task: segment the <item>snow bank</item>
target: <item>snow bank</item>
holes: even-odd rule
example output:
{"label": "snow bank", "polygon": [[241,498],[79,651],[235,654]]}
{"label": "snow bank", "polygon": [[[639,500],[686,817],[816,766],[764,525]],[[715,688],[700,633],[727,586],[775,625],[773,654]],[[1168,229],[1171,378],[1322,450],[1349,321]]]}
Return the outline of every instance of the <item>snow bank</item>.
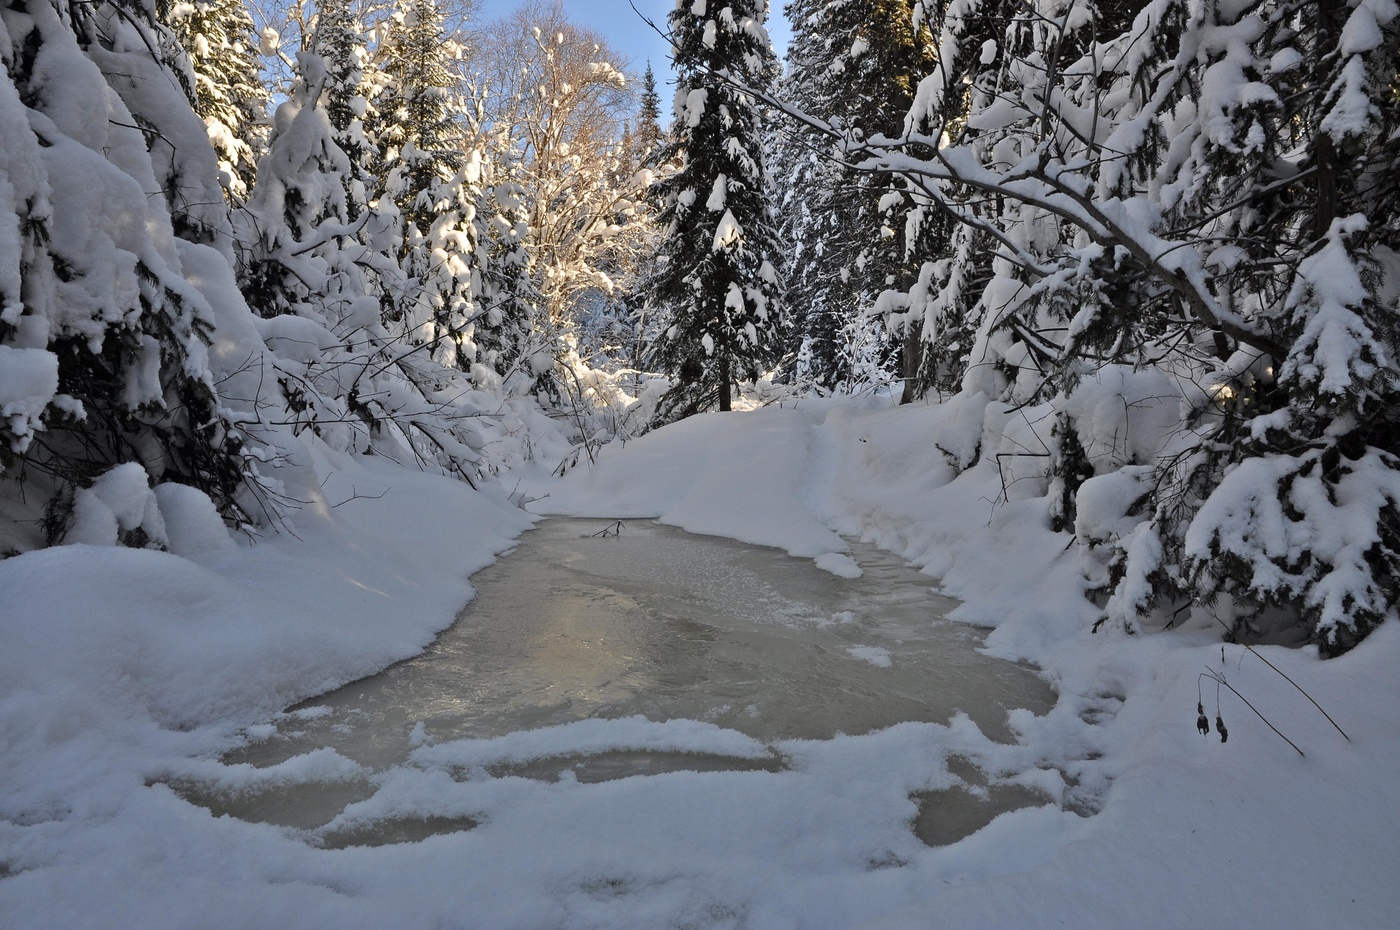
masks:
{"label": "snow bank", "polygon": [[[804,503],[804,490],[793,478],[810,455],[811,429],[805,418],[779,408],[746,412],[745,430],[735,431],[733,418],[720,413],[695,416],[626,444],[616,443],[603,449],[598,469],[571,471],[560,485],[538,485],[533,493],[547,496],[536,507],[542,512],[579,516],[652,517],[694,533],[728,536],[745,542],[784,549],[794,556],[814,558],[848,552],[846,544],[820,521]],[[845,570],[846,563],[821,559],[820,567]]]}
{"label": "snow bank", "polygon": [[531,521],[497,492],[474,492],[464,484],[377,461],[340,458],[317,497],[299,513],[295,534],[286,534],[239,546],[213,536],[206,505],[167,485],[156,489],[173,547],[188,557],[156,551],[74,544],[0,560],[0,904],[0,925],[8,927],[189,926],[198,912],[210,926],[240,926],[236,901],[213,877],[227,860],[227,831],[204,832],[210,819],[163,788],[146,788],[148,776],[236,744],[238,727],[264,719],[288,705],[420,651],[472,594],[467,575],[491,561]]}

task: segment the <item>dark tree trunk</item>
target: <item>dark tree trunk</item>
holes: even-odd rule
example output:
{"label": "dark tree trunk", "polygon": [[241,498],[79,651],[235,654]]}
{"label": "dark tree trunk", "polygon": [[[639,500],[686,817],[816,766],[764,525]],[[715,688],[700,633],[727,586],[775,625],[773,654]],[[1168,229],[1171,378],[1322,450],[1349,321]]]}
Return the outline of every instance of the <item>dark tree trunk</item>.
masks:
{"label": "dark tree trunk", "polygon": [[908,404],[920,398],[923,392],[919,380],[922,357],[922,341],[920,329],[912,326],[901,341],[901,374],[903,383],[900,404]]}
{"label": "dark tree trunk", "polygon": [[[1318,128],[1315,133],[1314,160],[1317,173],[1317,194],[1316,209],[1312,231],[1314,238],[1320,239],[1329,231],[1332,221],[1338,216],[1338,155],[1332,136]],[[1323,50],[1329,51],[1338,45],[1340,33],[1338,22],[1341,0],[1320,0],[1318,7],[1319,25],[1319,44]]]}

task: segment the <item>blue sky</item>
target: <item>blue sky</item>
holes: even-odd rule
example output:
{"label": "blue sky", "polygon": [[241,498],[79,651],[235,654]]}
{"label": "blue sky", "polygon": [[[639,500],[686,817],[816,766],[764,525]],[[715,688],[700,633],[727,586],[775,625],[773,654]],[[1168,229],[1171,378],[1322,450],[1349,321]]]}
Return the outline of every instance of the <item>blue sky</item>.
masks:
{"label": "blue sky", "polygon": [[[665,85],[669,79],[669,44],[646,25],[626,0],[565,0],[565,8],[573,20],[596,31],[608,39],[610,45],[631,59],[636,71],[641,71],[650,58],[660,84]],[[788,25],[781,12],[782,0],[773,0],[768,26],[781,58],[790,32]],[[637,9],[664,29],[666,17],[676,0],[634,0]],[[485,19],[499,15],[517,6],[515,0],[484,0],[482,14]]]}

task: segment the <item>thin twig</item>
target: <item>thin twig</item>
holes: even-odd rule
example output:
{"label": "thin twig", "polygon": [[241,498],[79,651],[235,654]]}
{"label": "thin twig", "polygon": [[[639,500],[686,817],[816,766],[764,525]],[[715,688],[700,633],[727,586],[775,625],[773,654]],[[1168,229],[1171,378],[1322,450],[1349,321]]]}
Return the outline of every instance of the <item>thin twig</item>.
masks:
{"label": "thin twig", "polygon": [[1221,676],[1213,670],[1207,669],[1204,677],[1208,677],[1227,688],[1238,697],[1264,722],[1281,738],[1297,751],[1300,756],[1306,758],[1305,753],[1266,718],[1241,694]]}
{"label": "thin twig", "polygon": [[[1319,710],[1319,711],[1347,741],[1351,741],[1350,737],[1322,707],[1316,700],[1290,677],[1247,643],[1238,643],[1282,677]],[[1223,626],[1229,632],[1229,628],[1219,616],[1212,614],[1215,620]]]}

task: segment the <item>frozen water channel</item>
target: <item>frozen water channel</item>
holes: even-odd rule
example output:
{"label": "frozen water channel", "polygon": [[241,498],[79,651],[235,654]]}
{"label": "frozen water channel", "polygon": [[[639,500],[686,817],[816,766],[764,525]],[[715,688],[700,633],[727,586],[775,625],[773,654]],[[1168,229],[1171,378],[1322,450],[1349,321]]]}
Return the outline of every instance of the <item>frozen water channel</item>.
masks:
{"label": "frozen water channel", "polygon": [[[224,757],[224,765],[250,764],[262,770],[329,749],[358,765],[358,774],[318,779],[271,779],[254,790],[216,792],[185,785],[181,793],[219,812],[311,830],[327,845],[384,844],[474,826],[470,816],[385,818],[347,832],[332,824],[348,805],[373,796],[378,778],[437,746],[498,744],[502,737],[593,719],[590,739],[534,751],[477,755],[477,777],[593,781],[676,772],[781,770],[783,754],[639,742],[631,735],[648,721],[699,721],[769,747],[783,740],[820,740],[878,730],[906,721],[945,722],[962,711],[991,739],[1010,741],[1005,714],[1013,707],[1044,714],[1055,695],[1031,669],[980,654],[981,633],[943,618],[957,603],[932,592],[931,579],[872,546],[852,547],[862,577],[845,579],[773,550],[632,519],[618,529],[607,521],[555,518],[526,534],[515,550],[472,578],[479,595],[425,653],[291,709],[272,726],[251,729],[252,743]],[[980,811],[946,812],[930,835],[940,837],[959,819],[989,820],[992,808],[969,797]],[[1035,800],[1016,796],[991,799],[1005,807]]]}

